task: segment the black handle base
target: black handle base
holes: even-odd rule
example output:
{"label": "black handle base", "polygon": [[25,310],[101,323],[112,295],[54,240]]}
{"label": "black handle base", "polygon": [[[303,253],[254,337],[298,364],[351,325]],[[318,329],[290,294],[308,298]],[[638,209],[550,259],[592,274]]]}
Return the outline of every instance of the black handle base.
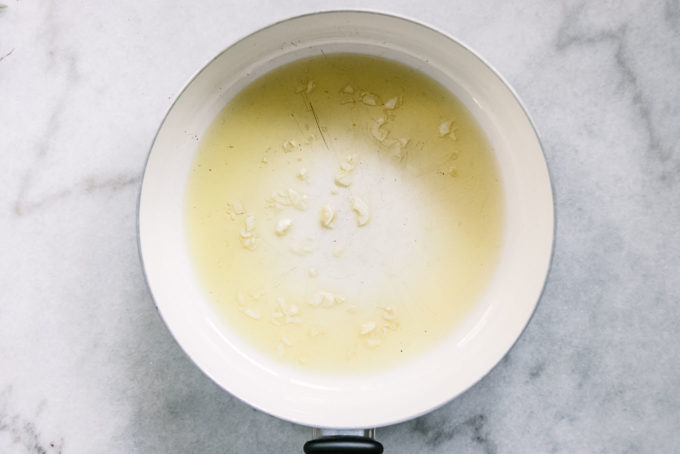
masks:
{"label": "black handle base", "polygon": [[308,441],[304,446],[304,453],[309,454],[383,454],[383,445],[377,441],[367,437],[348,435],[334,435],[332,436],[326,436]]}

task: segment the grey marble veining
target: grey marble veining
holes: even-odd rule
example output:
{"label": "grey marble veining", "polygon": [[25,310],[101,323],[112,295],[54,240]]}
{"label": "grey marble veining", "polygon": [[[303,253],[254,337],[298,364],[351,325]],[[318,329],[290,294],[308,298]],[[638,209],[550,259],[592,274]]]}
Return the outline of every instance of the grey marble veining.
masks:
{"label": "grey marble veining", "polygon": [[187,4],[155,0],[147,2],[35,2],[4,0],[8,7],[0,10],[0,411],[0,453],[299,452],[312,430],[263,415],[219,389],[190,362],[168,333],[154,307],[143,279],[136,250],[135,227],[136,198],[146,154],[156,129],[176,93],[192,73],[233,40],[280,18],[321,9],[361,8],[388,11],[422,20],[460,39],[484,56],[515,87],[538,127],[552,175],[557,206],[557,235],[554,261],[542,301],[530,325],[513,350],[485,379],[454,401],[425,416],[377,431],[388,453],[598,453],[677,452],[680,435],[680,209],[680,1],[575,2],[311,1],[238,3],[213,0]]}

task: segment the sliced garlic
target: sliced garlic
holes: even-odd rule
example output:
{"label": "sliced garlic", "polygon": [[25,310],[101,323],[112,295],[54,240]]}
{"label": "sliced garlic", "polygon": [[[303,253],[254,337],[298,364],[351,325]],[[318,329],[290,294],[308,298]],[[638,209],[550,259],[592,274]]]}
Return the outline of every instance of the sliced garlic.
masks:
{"label": "sliced garlic", "polygon": [[283,344],[289,347],[293,345],[291,341],[285,336],[282,336],[281,339],[282,344]]}
{"label": "sliced garlic", "polygon": [[350,94],[354,93],[354,90],[352,86],[351,85],[347,85],[342,89],[343,93]]}
{"label": "sliced garlic", "polygon": [[292,225],[292,221],[287,218],[283,218],[285,219],[280,219],[277,223],[275,231],[278,236],[282,236],[286,234],[290,229]]}
{"label": "sliced garlic", "polygon": [[355,212],[356,216],[357,225],[362,226],[366,225],[370,221],[369,207],[360,197],[354,196],[351,200],[351,209]]}
{"label": "sliced garlic", "polygon": [[320,212],[320,221],[322,226],[329,229],[333,228],[333,222],[335,219],[336,213],[334,208],[329,204],[325,204],[322,208]]}
{"label": "sliced garlic", "polygon": [[310,80],[307,84],[306,86],[306,90],[305,90],[307,94],[311,93],[315,87],[315,83],[314,82]]}

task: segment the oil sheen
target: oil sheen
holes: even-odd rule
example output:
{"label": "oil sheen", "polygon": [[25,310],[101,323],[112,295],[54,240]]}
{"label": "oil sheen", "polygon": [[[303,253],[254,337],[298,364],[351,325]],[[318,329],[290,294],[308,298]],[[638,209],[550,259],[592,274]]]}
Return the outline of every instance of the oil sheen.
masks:
{"label": "oil sheen", "polygon": [[452,332],[478,300],[496,266],[502,242],[503,194],[493,153],[480,127],[460,101],[441,85],[421,72],[390,60],[355,54],[329,54],[288,63],[255,80],[227,103],[200,142],[188,182],[186,217],[189,247],[199,279],[224,322],[239,339],[264,354],[297,367],[335,373],[365,371],[398,365],[433,347]]}

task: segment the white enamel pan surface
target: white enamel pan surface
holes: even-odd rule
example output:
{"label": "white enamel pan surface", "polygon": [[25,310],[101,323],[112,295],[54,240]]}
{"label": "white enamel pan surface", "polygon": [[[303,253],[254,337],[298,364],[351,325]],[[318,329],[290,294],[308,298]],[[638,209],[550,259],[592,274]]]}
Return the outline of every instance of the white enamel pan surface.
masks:
{"label": "white enamel pan surface", "polygon": [[[256,32],[230,46],[200,70],[179,95],[159,128],[148,157],[139,202],[139,247],[148,284],[159,311],[175,339],[200,369],[227,391],[256,408],[283,419],[311,426],[344,429],[385,426],[419,416],[455,398],[488,373],[512,347],[529,321],[539,300],[550,264],[554,233],[554,209],[549,175],[537,134],[517,97],[500,76],[470,50],[444,34],[409,20],[375,12],[323,12],[289,19]],[[431,76],[452,91],[475,116],[492,144],[502,179],[506,210],[504,241],[499,266],[472,313],[441,344],[412,361],[391,369],[368,374],[332,376],[290,368],[258,353],[231,332],[212,307],[198,281],[189,256],[183,215],[188,174],[200,139],[218,113],[235,93],[259,76],[282,64],[320,53],[351,52],[376,55],[402,62]]]}

